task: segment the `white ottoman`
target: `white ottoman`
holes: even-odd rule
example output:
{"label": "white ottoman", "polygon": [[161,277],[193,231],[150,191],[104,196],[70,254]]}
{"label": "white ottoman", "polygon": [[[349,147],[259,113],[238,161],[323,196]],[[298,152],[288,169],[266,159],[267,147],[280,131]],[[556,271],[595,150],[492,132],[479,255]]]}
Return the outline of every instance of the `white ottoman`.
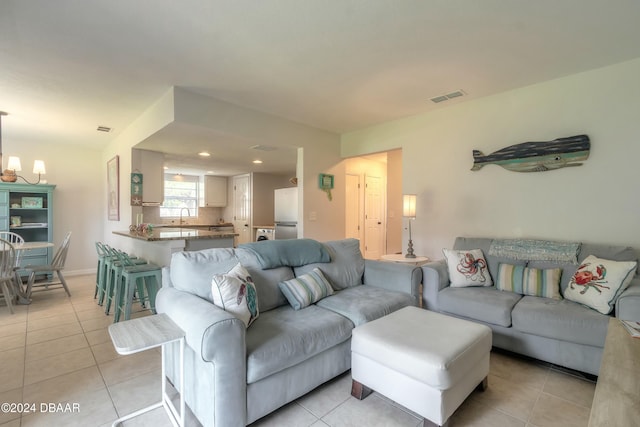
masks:
{"label": "white ottoman", "polygon": [[357,327],[353,331],[351,348],[352,366],[352,395],[360,400],[374,390],[426,418],[423,425],[445,425],[449,418],[470,393],[478,386],[483,390],[487,385],[492,338],[491,329],[487,326],[414,307],[407,307],[376,320]]}

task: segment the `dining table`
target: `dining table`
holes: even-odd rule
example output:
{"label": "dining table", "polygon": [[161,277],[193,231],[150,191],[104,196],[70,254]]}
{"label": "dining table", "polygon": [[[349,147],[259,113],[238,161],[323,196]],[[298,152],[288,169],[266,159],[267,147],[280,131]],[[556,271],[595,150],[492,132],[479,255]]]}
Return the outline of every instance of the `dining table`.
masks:
{"label": "dining table", "polygon": [[[27,251],[53,247],[55,245],[51,242],[39,241],[27,241],[29,242],[13,243],[17,258],[21,258]],[[27,295],[25,286],[22,282],[20,274],[16,273],[14,283],[14,287],[16,291],[17,299],[17,303],[20,304],[27,305],[31,303],[31,299]]]}

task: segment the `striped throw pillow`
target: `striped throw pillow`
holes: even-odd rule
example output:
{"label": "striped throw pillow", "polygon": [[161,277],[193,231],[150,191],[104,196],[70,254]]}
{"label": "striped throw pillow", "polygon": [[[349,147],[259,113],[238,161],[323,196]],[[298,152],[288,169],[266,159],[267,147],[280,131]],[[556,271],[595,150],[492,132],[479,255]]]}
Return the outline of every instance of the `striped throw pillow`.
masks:
{"label": "striped throw pillow", "polygon": [[333,289],[319,268],[315,268],[310,272],[289,280],[280,282],[278,285],[292,307],[296,310],[306,307],[334,293]]}
{"label": "striped throw pillow", "polygon": [[496,283],[496,288],[500,290],[513,292],[525,295],[544,297],[558,300],[562,299],[559,286],[561,273],[561,268],[547,269],[539,269],[502,263],[499,265]]}

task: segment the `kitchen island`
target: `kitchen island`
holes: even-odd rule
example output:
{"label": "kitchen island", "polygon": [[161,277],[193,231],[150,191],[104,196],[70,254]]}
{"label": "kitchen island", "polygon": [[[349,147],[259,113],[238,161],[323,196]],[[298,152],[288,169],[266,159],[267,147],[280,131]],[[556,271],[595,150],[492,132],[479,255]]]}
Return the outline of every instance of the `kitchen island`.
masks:
{"label": "kitchen island", "polygon": [[211,248],[233,247],[234,239],[238,234],[233,232],[223,231],[214,231],[198,229],[177,227],[162,227],[153,229],[152,233],[141,233],[126,231],[113,231],[113,234],[127,238],[126,246],[130,247],[133,254],[161,266],[169,266],[172,254],[181,251],[193,251]]}

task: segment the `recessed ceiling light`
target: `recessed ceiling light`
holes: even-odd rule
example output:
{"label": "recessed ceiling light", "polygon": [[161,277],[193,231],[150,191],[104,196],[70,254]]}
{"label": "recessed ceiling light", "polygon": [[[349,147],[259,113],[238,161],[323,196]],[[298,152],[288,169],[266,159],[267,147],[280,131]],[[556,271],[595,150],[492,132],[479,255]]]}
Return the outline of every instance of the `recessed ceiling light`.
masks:
{"label": "recessed ceiling light", "polygon": [[201,151],[203,152],[199,152],[198,155],[202,157],[209,157],[210,155],[211,154],[205,151]]}
{"label": "recessed ceiling light", "polygon": [[263,163],[262,160],[253,160],[253,163],[256,164],[261,164]]}
{"label": "recessed ceiling light", "polygon": [[168,166],[164,166],[163,168],[164,170],[168,170],[170,168]]}

